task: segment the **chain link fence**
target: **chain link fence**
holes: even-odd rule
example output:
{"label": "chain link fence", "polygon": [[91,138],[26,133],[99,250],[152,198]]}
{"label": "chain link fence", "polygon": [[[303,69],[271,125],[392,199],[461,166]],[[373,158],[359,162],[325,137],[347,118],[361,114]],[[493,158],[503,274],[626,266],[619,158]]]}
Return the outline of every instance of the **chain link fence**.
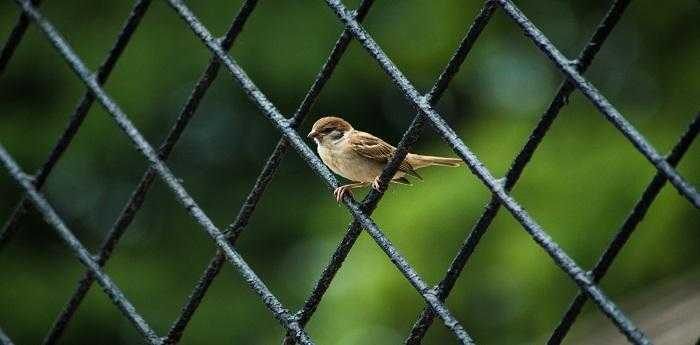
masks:
{"label": "chain link fence", "polygon": [[[666,156],[659,153],[583,75],[631,1],[619,0],[614,2],[588,42],[575,59],[566,58],[511,0],[489,0],[485,2],[449,61],[429,92],[422,95],[382,50],[361,23],[373,5],[374,0],[364,0],[354,12],[337,0],[325,1],[345,27],[298,108],[291,117],[285,117],[227,52],[235,41],[257,4],[254,0],[245,1],[223,37],[214,37],[181,0],[167,0],[168,4],[213,55],[167,136],[157,149],[148,143],[126,114],[102,87],[151,4],[148,0],[137,0],[111,50],[98,70],[92,72],[39,9],[40,0],[15,0],[22,13],[3,48],[0,58],[1,75],[31,22],[37,26],[87,88],[64,131],[39,170],[30,176],[0,143],[0,162],[26,194],[20,201],[0,231],[0,250],[14,237],[31,208],[36,209],[62,238],[87,270],[44,340],[44,344],[55,344],[60,340],[93,283],[97,283],[148,344],[171,344],[178,343],[213,281],[228,262],[236,270],[287,332],[283,344],[315,344],[304,328],[311,318],[363,229],[367,232],[425,302],[425,307],[405,340],[405,344],[419,344],[437,316],[461,344],[475,344],[467,326],[458,321],[445,303],[464,267],[501,208],[505,208],[556,264],[580,289],[547,343],[560,345],[588,299],[634,344],[651,344],[649,337],[602,291],[598,285],[667,181],[695,208],[700,208],[700,194],[675,169],[700,130],[700,113]],[[380,190],[373,190],[360,202],[347,195],[342,201],[353,220],[302,307],[294,313],[285,307],[238,253],[234,247],[285,155],[292,148],[331,190],[339,186],[338,181],[302,139],[297,130],[342,58],[351,40],[356,40],[379,65],[417,112],[380,177]],[[578,89],[618,131],[653,165],[657,172],[591,271],[583,269],[560,247],[510,193],[571,94]],[[498,180],[445,121],[435,106],[464,62],[481,33],[498,10],[507,15],[565,77],[549,106],[514,159],[504,179]],[[399,164],[426,127],[433,129],[466,164],[468,168],[492,194],[492,198],[456,254],[442,280],[432,287],[419,275],[371,217]],[[233,222],[224,228],[217,227],[169,169],[165,162],[222,68],[233,76],[250,100],[282,135]],[[216,244],[218,248],[166,335],[156,333],[102,268],[143,204],[146,195],[157,177],[163,180],[175,197]],[[96,254],[90,253],[68,227],[40,191],[56,164],[69,147],[95,101],[99,102],[150,164]],[[0,328],[0,344],[11,345],[13,341]]]}

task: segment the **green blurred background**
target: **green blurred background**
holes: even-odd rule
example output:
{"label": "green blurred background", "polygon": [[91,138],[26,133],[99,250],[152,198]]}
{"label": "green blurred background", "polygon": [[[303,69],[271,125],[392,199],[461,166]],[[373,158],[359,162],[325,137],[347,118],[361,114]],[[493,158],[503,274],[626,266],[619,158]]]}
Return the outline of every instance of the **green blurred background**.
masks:
{"label": "green blurred background", "polygon": [[[581,266],[590,269],[656,171],[580,93],[574,93],[512,194]],[[698,110],[700,75],[700,4],[696,1],[633,2],[586,75],[662,154],[668,152]],[[496,176],[502,176],[550,101],[563,77],[504,14],[498,11],[437,108]],[[507,212],[499,213],[446,303],[474,338],[481,344],[525,344],[542,342],[558,321],[577,288]],[[351,217],[295,152],[288,154],[238,243],[237,249],[286,307],[299,309],[346,229]],[[223,70],[167,163],[214,222],[222,228],[231,222],[280,135],[249,101],[229,74]],[[105,268],[158,334],[165,334],[216,248],[159,180]],[[163,139],[211,55],[165,2],[155,0],[105,87],[154,147]],[[101,107],[96,104],[44,189],[51,203],[86,247],[96,249],[148,165]],[[310,85],[343,27],[322,1],[260,1],[231,53],[282,113],[292,114]],[[467,169],[435,169],[423,171],[425,182],[409,187],[392,185],[373,218],[428,283],[436,284],[491,196]],[[391,344],[401,342],[425,303],[368,235],[362,234],[307,329],[317,344]],[[35,171],[47,155],[85,89],[41,33],[32,25],[0,81],[0,141],[28,173]],[[19,344],[39,343],[85,270],[53,231],[34,213],[13,241],[0,252],[0,326]],[[699,277],[700,214],[672,188],[666,187],[602,284],[603,290],[620,303],[669,279],[684,276]],[[427,92],[481,6],[481,1],[410,1],[377,1],[366,19],[366,28],[418,89]],[[301,128],[304,134],[315,119],[324,114],[340,114],[357,127],[397,143],[415,112],[370,56],[354,41]],[[224,267],[182,338],[185,344],[277,344],[285,332],[231,266]],[[130,9],[132,1],[47,1],[42,10],[91,69],[96,69],[108,51]],[[576,56],[605,12],[611,1],[521,1],[517,4],[568,57]],[[139,344],[140,336],[97,287],[93,287],[62,340],[67,344]],[[240,1],[190,1],[191,8],[214,34],[222,34],[237,11]],[[4,223],[22,193],[4,170],[0,175],[0,221]],[[678,169],[694,186],[700,186],[700,144],[693,145]],[[426,131],[414,151],[450,155],[450,149],[431,131]],[[0,2],[0,37],[7,37],[19,12],[10,0]],[[425,344],[451,344],[457,341],[438,320],[428,333]],[[584,310],[584,319],[604,321],[602,314],[589,304]],[[609,322],[601,322],[601,329],[614,329]]]}

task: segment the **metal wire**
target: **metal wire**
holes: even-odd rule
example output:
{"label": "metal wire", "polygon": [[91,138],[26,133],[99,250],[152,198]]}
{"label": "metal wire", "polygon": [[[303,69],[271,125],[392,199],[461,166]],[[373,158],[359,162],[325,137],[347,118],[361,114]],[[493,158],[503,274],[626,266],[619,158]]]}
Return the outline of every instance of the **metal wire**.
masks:
{"label": "metal wire", "polygon": [[[38,190],[42,188],[53,168],[58,162],[67,149],[87,115],[96,98],[90,92],[86,92],[69,118],[69,122],[51,151],[48,157],[34,176],[34,184]],[[96,78],[98,84],[102,85],[106,82],[121,55],[139,24],[150,4],[150,0],[136,3],[110,52],[98,70]],[[0,232],[0,251],[18,230],[28,211],[29,201],[22,197]],[[10,41],[6,46],[12,45],[13,48],[9,51],[5,61],[9,61],[21,35],[26,29],[26,16],[23,12],[11,36]]]}
{"label": "metal wire", "polygon": [[[306,324],[316,310],[336,274],[341,267],[361,232],[361,225],[355,221],[350,224],[344,236],[321,275],[303,306],[297,314],[302,325]],[[492,15],[495,8],[493,1],[486,1],[464,38],[430,91],[427,96],[430,104],[435,105],[444,92],[466,58],[474,43]],[[373,212],[387,188],[390,177],[394,175],[410,148],[418,139],[424,124],[424,118],[418,113],[399,143],[396,151],[387,164],[379,179],[380,188],[376,190],[372,189],[362,202],[363,210],[369,214]],[[285,336],[284,344],[294,344],[293,337]]]}
{"label": "metal wire", "polygon": [[[285,139],[280,139],[259,175],[252,189],[249,193],[239,211],[235,221],[227,227],[229,235],[229,243],[234,244],[246,226],[265,190],[274,175],[289,147]],[[223,263],[223,257],[219,251],[204,270],[199,281],[183,307],[182,312],[171,328],[166,339],[165,343],[174,343],[178,341],[189,321],[198,307],[211,284],[218,274]],[[295,127],[301,123],[342,57],[351,39],[350,33],[345,29],[340,36],[326,61],[317,75],[312,85],[292,118],[290,126]],[[356,16],[358,20],[362,20],[375,0],[364,0],[357,9]],[[298,317],[300,324],[304,326],[306,322],[303,317]],[[288,334],[286,339],[293,340],[292,336]]]}
{"label": "metal wire", "polygon": [[[81,60],[73,51],[50,23],[27,0],[15,0],[38,26],[66,61],[69,66],[95,95],[105,109],[113,118],[134,144],[138,151],[142,153],[156,170],[158,174],[175,195],[177,199],[190,214],[196,220],[223,251],[228,259],[243,277],[247,284],[260,296],[264,303],[277,320],[286,328],[291,331],[301,344],[313,344],[308,336],[289,315],[287,311],[237,252],[227,243],[225,235],[218,229],[190,196],[170,170],[158,157],[154,149],[150,146],[124,113],[100,86]],[[219,49],[218,43],[212,43]]]}
{"label": "metal wire", "polygon": [[[14,54],[17,47],[23,38],[30,21],[26,14],[22,12],[19,16],[15,25],[0,53],[0,76],[2,75],[7,65]],[[40,4],[40,0],[33,0],[32,2],[37,8]]]}
{"label": "metal wire", "polygon": [[525,229],[547,252],[554,259],[555,263],[567,273],[596,303],[599,307],[632,342],[639,344],[647,344],[651,342],[591,280],[589,276],[571,259],[513,198],[508,194],[500,183],[493,176],[442,118],[417,91],[400,71],[396,67],[371,37],[350,15],[344,5],[338,0],[325,0],[342,21],[350,28],[356,38],[376,60],[409,101],[417,107],[427,116],[440,136],[447,142],[457,155],[465,161],[468,167],[491,191],[521,224]]}
{"label": "metal wire", "polygon": [[564,55],[560,53],[541,31],[509,0],[497,0],[503,9],[521,28],[528,37],[553,61],[560,71],[573,81],[576,86],[621,133],[632,142],[635,147],[660,171],[666,176],[679,193],[689,200],[693,206],[700,209],[700,194],[672,167],[663,158],[646,140],[607,100],[601,93],[575,69],[577,62],[569,61]]}
{"label": "metal wire", "polygon": [[[602,279],[613,262],[641,221],[654,200],[665,184],[668,179],[659,171],[644,191],[641,197],[625,220],[615,236],[590,273],[594,281],[598,282]],[[561,343],[579,314],[587,299],[585,295],[579,293],[574,299],[548,341],[549,345]],[[697,136],[700,129],[700,113],[698,113],[678,142],[666,158],[669,165],[675,168]]]}
{"label": "metal wire", "polygon": [[[103,266],[111,255],[118,242],[139,211],[145,200],[146,193],[150,190],[156,176],[156,171],[150,167],[143,176],[105,238],[98,254],[98,263]],[[200,102],[218,74],[220,64],[217,59],[212,59],[200,78],[166,138],[161,144],[158,153],[160,159],[167,160],[174,146],[195,114]],[[59,340],[89,289],[95,278],[87,272],[80,281],[76,290],[58,317],[45,339],[43,344],[54,344]],[[242,29],[243,25],[253,10],[257,1],[247,1],[243,5],[220,44],[225,49],[230,49],[235,39]]]}
{"label": "metal wire", "polygon": [[[527,141],[515,158],[505,176],[504,187],[509,193],[515,185],[560,111],[566,104],[568,98],[575,88],[571,82],[564,80],[554,98],[529,136]],[[451,264],[442,280],[435,287],[440,298],[445,299],[450,293],[462,271],[485,233],[500,210],[500,203],[497,197],[492,197],[491,201],[486,205],[485,210],[473,227]],[[584,72],[589,67],[593,59],[608,36],[619,20],[630,0],[615,1],[603,19],[589,42],[579,54],[577,70]],[[420,344],[434,318],[434,314],[429,308],[425,308],[414,324],[405,342],[407,344]]]}
{"label": "metal wire", "polygon": [[[55,29],[36,9],[37,0],[15,0],[23,10],[0,55],[0,75],[5,68],[21,40],[30,20],[34,21],[88,89],[42,168],[32,177],[23,173],[1,144],[0,160],[27,195],[20,202],[0,233],[0,249],[9,240],[19,227],[31,203],[45,217],[88,270],[44,341],[46,345],[56,343],[95,279],[149,344],[173,344],[179,342],[187,325],[225,261],[230,261],[287,332],[284,343],[313,344],[303,328],[312,316],[363,227],[428,304],[406,340],[406,344],[419,344],[436,314],[464,345],[475,343],[445,306],[444,302],[478,243],[502,204],[581,289],[548,343],[559,344],[575,320],[587,298],[591,298],[633,344],[651,344],[649,340],[596,285],[603,276],[642,218],[667,179],[696,208],[700,206],[698,192],[678,174],[675,167],[700,130],[700,113],[665,160],[582,75],[628,5],[629,0],[619,0],[614,3],[588,44],[576,60],[570,61],[563,56],[519,9],[508,0],[487,0],[430,92],[422,96],[396,67],[360,24],[374,0],[364,0],[356,12],[349,12],[339,0],[325,0],[345,26],[344,30],[300,105],[291,118],[285,118],[227,53],[258,1],[245,1],[222,40],[216,40],[181,0],[168,0],[169,4],[214,55],[158,152],[149,145],[114,101],[101,88],[147,9],[150,1],[142,0],[136,3],[107,58],[96,75],[92,74]],[[288,312],[233,248],[289,148],[294,148],[315,173],[332,189],[338,186],[337,180],[315,155],[296,131],[338,64],[353,37],[364,47],[418,111],[397,146],[397,150],[381,174],[379,191],[372,190],[360,204],[348,195],[342,200],[354,219],[301,309],[295,315]],[[509,194],[569,96],[577,87],[610,120],[659,171],[591,273],[583,271],[547,234]],[[447,87],[498,6],[510,16],[567,78],[521,151],[517,155],[501,185],[433,108]],[[383,233],[370,217],[387,188],[389,181],[412,145],[416,142],[426,123],[430,124],[494,195],[460,249],[443,279],[433,288],[429,287]],[[282,135],[233,222],[222,233],[197,205],[164,163],[216,77],[222,63],[264,115]],[[160,176],[179,201],[215,242],[218,249],[166,336],[160,339],[136,312],[129,302],[101,269],[138,211],[156,175]],[[93,258],[63,223],[39,191],[82,123],[95,98],[99,101],[151,164],[109,232],[97,256]],[[13,344],[8,337],[0,328],[0,344]]]}
{"label": "metal wire", "polygon": [[1,328],[0,329],[0,344],[7,345],[14,345],[14,344],[10,338],[5,334]]}
{"label": "metal wire", "polygon": [[[173,0],[167,0],[170,4],[203,42],[218,58],[222,60],[229,71],[234,77],[248,96],[261,111],[286,138],[289,143],[293,146],[311,168],[332,188],[338,187],[338,182],[328,168],[324,165],[282,115],[245,73],[227,54],[218,47],[209,32],[185,5],[181,1]],[[407,279],[421,295],[436,311],[446,325],[464,345],[474,343],[466,332],[441,301],[438,300],[423,280],[408,263],[373,221],[350,196],[346,195],[343,202],[348,208],[354,218],[359,221],[362,225]],[[354,18],[353,14],[348,12],[348,16]]]}
{"label": "metal wire", "polygon": [[95,275],[98,282],[113,302],[128,318],[147,341],[152,344],[159,344],[160,340],[152,329],[148,326],[144,320],[136,311],[132,304],[129,302],[121,291],[101,269],[98,264],[94,261],[90,254],[68,228],[45,199],[37,190],[32,183],[30,177],[23,172],[5,149],[0,143],[0,161],[5,168],[16,181],[25,191],[32,202],[42,215],[46,221],[55,229],[60,237],[71,249],[81,262],[84,265]]}

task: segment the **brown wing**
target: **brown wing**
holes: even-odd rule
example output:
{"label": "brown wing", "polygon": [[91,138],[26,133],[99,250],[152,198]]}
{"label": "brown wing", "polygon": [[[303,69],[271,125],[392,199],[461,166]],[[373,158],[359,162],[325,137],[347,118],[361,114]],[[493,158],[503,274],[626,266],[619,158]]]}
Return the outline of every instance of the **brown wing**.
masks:
{"label": "brown wing", "polygon": [[[363,156],[384,164],[387,163],[396,150],[396,148],[382,140],[368,133],[356,131],[354,135],[350,137],[350,144],[354,151]],[[405,159],[399,166],[399,170],[405,173],[421,179],[423,179]]]}

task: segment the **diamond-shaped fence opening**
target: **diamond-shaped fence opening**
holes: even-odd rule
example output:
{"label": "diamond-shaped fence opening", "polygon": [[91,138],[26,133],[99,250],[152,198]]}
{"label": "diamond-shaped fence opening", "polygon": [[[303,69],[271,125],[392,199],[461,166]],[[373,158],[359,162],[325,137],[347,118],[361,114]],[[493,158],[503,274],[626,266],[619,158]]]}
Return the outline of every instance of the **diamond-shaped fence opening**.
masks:
{"label": "diamond-shaped fence opening", "polygon": [[[97,71],[90,71],[60,33],[40,11],[40,0],[15,0],[22,13],[4,45],[0,59],[0,74],[4,71],[31,22],[37,26],[87,88],[72,114],[64,131],[39,170],[31,175],[21,169],[7,150],[0,145],[0,159],[5,168],[26,193],[2,227],[0,235],[0,250],[12,239],[31,208],[35,208],[56,231],[87,269],[43,342],[53,344],[60,340],[93,283],[97,283],[149,344],[178,343],[210,287],[224,266],[232,265],[287,332],[284,344],[314,344],[304,328],[311,318],[363,229],[367,232],[427,304],[404,341],[408,344],[419,344],[437,316],[461,344],[475,344],[467,325],[458,321],[445,303],[464,267],[501,208],[505,208],[580,290],[549,339],[548,344],[560,344],[588,299],[634,344],[650,344],[652,340],[597,286],[667,180],[695,208],[700,208],[700,194],[674,169],[700,130],[700,114],[696,117],[668,155],[663,157],[583,75],[629,4],[626,0],[615,1],[588,42],[574,59],[566,58],[511,0],[486,0],[450,59],[428,93],[421,94],[388,57],[361,24],[375,1],[365,0],[352,12],[338,0],[326,0],[328,7],[338,18],[344,28],[306,95],[292,116],[284,117],[228,52],[258,4],[255,0],[246,0],[221,38],[214,37],[181,0],[166,0],[168,4],[213,55],[165,138],[157,147],[151,146],[132,123],[129,117],[102,87],[151,5],[149,0],[136,1],[116,41]],[[338,181],[302,139],[297,130],[353,40],[360,44],[417,111],[380,178],[380,190],[373,190],[360,202],[347,195],[342,201],[353,220],[299,311],[291,311],[283,305],[234,248],[264,192],[286,154],[294,150],[330,189],[337,187]],[[566,253],[510,194],[534,153],[574,90],[579,90],[658,172],[592,270],[587,272]],[[498,180],[445,121],[435,107],[496,11],[506,14],[565,77],[554,97],[502,180]],[[370,217],[387,188],[389,181],[410,148],[426,128],[432,128],[466,164],[468,168],[492,194],[492,198],[462,244],[444,276],[436,286],[428,285]],[[269,120],[281,136],[236,216],[228,224],[216,226],[198,205],[165,163],[213,82],[220,73],[230,74],[265,118]],[[137,214],[156,179],[161,179],[191,216],[216,244],[218,250],[204,269],[199,280],[166,334],[157,334],[102,268]],[[56,164],[69,147],[94,102],[99,102],[150,164],[95,254],[90,253],[73,234],[40,191]],[[13,344],[9,336],[0,329],[0,344]]]}

